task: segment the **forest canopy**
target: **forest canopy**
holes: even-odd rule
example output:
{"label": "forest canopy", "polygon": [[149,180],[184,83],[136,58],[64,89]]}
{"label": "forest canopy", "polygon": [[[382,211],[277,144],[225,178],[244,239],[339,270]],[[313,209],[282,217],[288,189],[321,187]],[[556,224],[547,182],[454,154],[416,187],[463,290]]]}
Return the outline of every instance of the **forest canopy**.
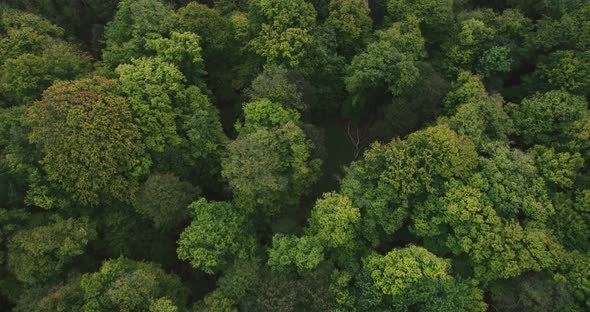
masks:
{"label": "forest canopy", "polygon": [[166,312],[203,311],[367,311],[483,312],[488,311],[590,311],[590,0],[495,0],[7,0],[0,3],[0,311]]}

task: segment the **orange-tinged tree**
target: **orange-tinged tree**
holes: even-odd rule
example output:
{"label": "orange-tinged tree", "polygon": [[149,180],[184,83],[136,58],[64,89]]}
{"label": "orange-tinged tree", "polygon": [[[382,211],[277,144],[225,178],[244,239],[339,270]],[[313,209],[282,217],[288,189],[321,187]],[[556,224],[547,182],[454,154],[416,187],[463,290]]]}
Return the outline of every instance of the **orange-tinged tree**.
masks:
{"label": "orange-tinged tree", "polygon": [[70,82],[60,82],[47,89],[41,100],[30,107],[25,118],[28,125],[32,127],[30,141],[37,144],[43,151],[43,158],[41,164],[50,182],[69,194],[79,204],[92,206],[110,200],[128,201],[137,188],[136,176],[142,171],[144,148],[139,129],[133,122],[130,108],[125,99],[115,94],[115,82],[101,77]]}

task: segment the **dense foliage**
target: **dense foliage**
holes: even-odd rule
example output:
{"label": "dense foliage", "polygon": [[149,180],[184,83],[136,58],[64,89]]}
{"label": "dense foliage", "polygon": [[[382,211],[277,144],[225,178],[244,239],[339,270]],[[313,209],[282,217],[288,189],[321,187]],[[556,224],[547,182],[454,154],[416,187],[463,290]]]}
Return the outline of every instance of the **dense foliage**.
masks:
{"label": "dense foliage", "polygon": [[590,0],[507,0],[503,1],[447,0],[9,0],[0,3],[0,311],[171,312],[196,311],[515,311],[590,311]]}

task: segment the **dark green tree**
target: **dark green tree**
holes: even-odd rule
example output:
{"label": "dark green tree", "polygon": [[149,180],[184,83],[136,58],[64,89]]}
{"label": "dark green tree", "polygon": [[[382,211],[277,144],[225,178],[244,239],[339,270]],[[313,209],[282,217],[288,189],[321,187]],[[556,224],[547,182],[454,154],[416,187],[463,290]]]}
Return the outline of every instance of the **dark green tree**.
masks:
{"label": "dark green tree", "polygon": [[20,231],[10,238],[9,244],[8,263],[9,268],[19,281],[29,284],[43,283],[57,277],[72,264],[75,257],[84,254],[85,248],[89,242],[95,239],[97,235],[95,227],[88,219],[65,219],[58,218],[50,224]]}
{"label": "dark green tree", "polygon": [[376,90],[386,90],[395,95],[402,95],[414,86],[414,83],[418,80],[419,72],[417,64],[425,54],[424,47],[424,40],[421,35],[417,19],[412,18],[394,24],[388,29],[377,32],[377,39],[368,45],[365,51],[355,56],[346,70],[346,89],[352,97],[353,105],[364,107],[369,93]]}
{"label": "dark green tree", "polygon": [[228,268],[234,259],[247,259],[253,256],[256,250],[256,242],[253,235],[254,231],[245,215],[235,208],[230,202],[208,202],[204,199],[200,199],[189,206],[192,211],[193,222],[181,233],[177,251],[179,259],[189,261],[193,267],[201,270],[209,274],[213,274]]}
{"label": "dark green tree", "polygon": [[171,174],[153,174],[145,181],[138,194],[136,209],[142,214],[146,216],[153,221],[156,228],[164,230],[170,230],[188,218],[190,210],[186,207],[199,196],[199,189]]}
{"label": "dark green tree", "polygon": [[[158,264],[134,261],[122,257],[117,259],[104,261],[99,271],[92,273],[87,273],[82,276],[81,287],[84,292],[84,303],[81,310],[87,312],[116,310],[121,311],[151,311],[155,312],[172,311],[173,307],[181,309],[185,307],[188,293],[178,276],[166,273]],[[166,311],[157,308],[162,306],[167,307]]]}
{"label": "dark green tree", "polygon": [[60,80],[67,80],[79,78],[87,73],[91,68],[89,55],[83,52],[74,45],[64,41],[64,30],[40,17],[1,6],[0,11],[0,50],[0,106],[10,106],[28,104],[39,98],[42,92],[54,82]]}

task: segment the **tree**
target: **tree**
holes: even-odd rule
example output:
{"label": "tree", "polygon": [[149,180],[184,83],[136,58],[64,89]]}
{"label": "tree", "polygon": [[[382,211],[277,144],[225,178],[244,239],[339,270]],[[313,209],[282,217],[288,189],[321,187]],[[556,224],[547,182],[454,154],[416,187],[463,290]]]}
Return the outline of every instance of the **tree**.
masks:
{"label": "tree", "polygon": [[590,190],[582,190],[557,193],[553,194],[552,199],[555,211],[555,217],[550,220],[549,227],[554,231],[555,235],[565,247],[583,252],[590,250],[590,243],[586,238],[590,233]]}
{"label": "tree", "polygon": [[566,284],[559,275],[555,275],[544,273],[537,273],[524,275],[520,277],[504,281],[499,281],[494,283],[490,286],[491,302],[490,304],[504,311],[520,311],[524,310],[545,311],[552,311],[556,309],[562,309],[574,311],[583,310],[576,304],[574,299]]}
{"label": "tree", "polygon": [[147,39],[145,45],[147,49],[156,54],[152,56],[160,61],[174,65],[185,76],[187,84],[199,86],[206,93],[208,92],[203,81],[203,77],[205,73],[202,55],[201,40],[199,36],[190,32],[178,32],[172,31],[169,38],[163,38],[156,36],[152,39]]}
{"label": "tree", "polygon": [[[414,223],[413,230],[419,237],[432,238],[431,245],[441,250],[440,242],[445,240],[445,246],[456,256],[463,254],[467,255],[475,277],[483,281],[514,277],[528,271],[537,272],[548,269],[555,269],[558,263],[559,255],[563,250],[555,238],[543,223],[543,218],[550,214],[545,211],[530,212],[528,204],[521,208],[529,215],[522,225],[517,218],[506,214],[506,210],[496,209],[498,203],[507,204],[497,197],[497,192],[502,190],[500,186],[487,186],[481,176],[475,175],[468,184],[456,181],[448,182],[446,193],[442,197],[432,196],[423,203],[415,207],[413,218]],[[506,192],[505,198],[509,196],[518,197],[518,193],[513,194]]]}
{"label": "tree", "polygon": [[88,219],[65,219],[58,218],[50,224],[29,229],[19,231],[10,239],[9,244],[8,265],[19,281],[29,284],[43,283],[57,277],[72,261],[77,256],[82,255],[89,242],[95,239],[97,235],[95,227]]}
{"label": "tree", "polygon": [[528,152],[535,156],[536,161],[540,174],[548,184],[559,189],[569,189],[574,186],[576,178],[580,171],[584,166],[584,160],[580,153],[556,152],[554,148],[548,148],[544,146],[537,145],[532,148]]}
{"label": "tree", "polygon": [[189,206],[193,213],[193,222],[182,232],[178,241],[178,247],[177,251],[179,259],[189,261],[194,268],[198,268],[209,274],[213,274],[226,269],[234,259],[247,259],[253,255],[256,247],[256,243],[253,236],[253,230],[250,226],[245,215],[240,213],[231,203],[223,202],[208,202],[204,199],[200,199]]}
{"label": "tree", "polygon": [[[183,47],[174,48],[174,43],[159,42],[156,49],[163,49],[157,57],[134,59],[131,64],[120,65],[116,70],[119,75],[120,89],[127,97],[133,112],[133,117],[142,132],[147,149],[150,153],[156,169],[175,173],[178,176],[185,178],[210,179],[219,174],[219,158],[227,139],[223,133],[219,117],[219,113],[198,86],[187,86],[187,80],[178,67],[185,63],[185,68],[198,67],[200,58],[194,59]],[[194,57],[200,57],[198,53],[200,47],[188,45],[187,50],[196,51]],[[165,60],[172,61],[180,65],[175,65]],[[178,43],[183,42],[180,36]]]}
{"label": "tree", "polygon": [[281,104],[284,107],[294,109],[300,112],[306,110],[309,106],[310,88],[309,84],[301,77],[296,72],[287,70],[281,67],[271,66],[267,66],[262,74],[252,81],[251,87],[246,92],[249,98],[254,101],[266,99],[272,102]]}
{"label": "tree", "polygon": [[37,102],[27,110],[26,122],[31,128],[30,141],[39,145],[43,152],[42,166],[49,181],[71,195],[75,201],[83,205],[94,206],[102,202],[113,200],[128,201],[137,189],[136,177],[146,166],[142,161],[144,148],[139,130],[133,121],[131,108],[124,98],[116,95],[116,85],[114,81],[99,77],[69,82],[61,82],[54,85],[45,92],[41,101]]}
{"label": "tree", "polygon": [[[506,148],[497,148],[489,158],[480,158],[478,172],[473,180],[487,195],[498,215],[506,219],[525,218],[545,223],[553,216],[554,210],[547,193],[546,186],[535,165],[534,158],[530,155],[521,152],[517,150],[510,150]],[[482,179],[484,181],[476,181]]]}
{"label": "tree", "polygon": [[18,300],[14,309],[17,312],[24,312],[31,311],[48,312],[57,311],[61,312],[70,311],[80,311],[84,301],[84,294],[80,285],[81,277],[79,274],[73,274],[66,279],[55,285],[44,286],[36,285],[23,293]]}
{"label": "tree", "polygon": [[204,5],[192,2],[178,10],[178,28],[184,31],[196,34],[200,37],[200,45],[203,49],[204,66],[208,74],[207,76],[208,84],[218,98],[226,98],[228,94],[233,92],[232,85],[227,83],[228,80],[234,79],[235,69],[241,63],[240,50],[240,43],[234,36],[234,27],[230,17],[223,15],[224,8],[219,8],[216,3],[214,8],[210,8]]}
{"label": "tree", "polygon": [[74,45],[63,40],[64,30],[37,16],[3,7],[0,10],[0,19],[3,24],[0,28],[0,90],[2,94],[0,98],[0,106],[10,106],[28,104],[39,98],[42,92],[54,82],[60,80],[67,80],[79,78],[90,71],[90,56],[81,51]]}
{"label": "tree", "polygon": [[291,109],[285,109],[281,104],[265,99],[255,101],[244,104],[243,108],[244,114],[244,120],[243,124],[239,123],[236,124],[236,128],[240,134],[246,134],[255,132],[261,129],[276,129],[290,122],[297,124],[299,124],[299,113]]}
{"label": "tree", "polygon": [[552,0],[532,1],[528,0],[510,0],[509,3],[528,15],[532,17],[537,17],[546,16],[554,18],[558,18],[567,13],[574,11],[584,2],[582,1],[576,0],[564,2],[560,1]]}
{"label": "tree", "polygon": [[423,311],[486,311],[486,305],[483,301],[483,292],[477,288],[464,281],[456,280],[450,275],[451,265],[450,260],[439,258],[422,247],[410,246],[405,248],[395,249],[383,256],[372,254],[363,259],[363,269],[369,272],[373,285],[385,296],[386,304],[390,309],[405,310],[411,307],[417,308]]}
{"label": "tree", "polygon": [[548,55],[539,62],[530,82],[530,88],[534,90],[547,91],[558,89],[579,95],[590,95],[590,81],[590,52],[580,52],[569,50],[559,50]]}
{"label": "tree", "polygon": [[[208,97],[201,92],[197,87],[192,86],[187,88],[185,92],[187,104],[179,118],[179,124],[178,128],[183,135],[182,143],[179,145],[180,153],[174,148],[167,150],[162,158],[166,159],[164,167],[160,161],[160,165],[163,170],[169,170],[182,177],[187,175],[187,172],[196,171],[194,175],[198,177],[199,181],[211,181],[218,178],[220,170],[220,162],[222,154],[225,152],[227,141],[228,140],[223,130],[220,118],[220,114],[216,107],[212,104]],[[179,164],[187,164],[182,166]]]}
{"label": "tree", "polygon": [[409,136],[406,141],[395,139],[387,145],[376,143],[365,153],[364,159],[354,162],[349,169],[341,185],[343,195],[348,196],[352,201],[354,206],[359,208],[363,216],[361,229],[364,237],[376,246],[384,234],[388,237],[403,226],[414,202],[430,192],[436,194],[447,179],[458,178],[463,178],[469,175],[476,165],[477,155],[473,143],[466,137],[460,136],[445,126],[438,126],[416,132]]}
{"label": "tree", "polygon": [[[441,105],[449,88],[449,84],[438,71],[434,69],[432,65],[428,63],[418,63],[419,75],[417,80],[412,89],[400,96],[395,96],[391,98],[391,102],[386,104],[386,106],[378,108],[377,114],[370,116],[376,119],[370,130],[373,134],[374,138],[370,139],[387,139],[397,136],[404,137],[432,123],[441,113]],[[388,97],[385,101],[390,100]]]}
{"label": "tree", "polygon": [[479,60],[479,72],[481,72],[484,77],[489,77],[496,73],[505,73],[510,72],[512,64],[512,60],[510,56],[510,49],[506,47],[502,47],[494,46],[484,51],[482,55]]}
{"label": "tree", "polygon": [[457,36],[457,43],[450,48],[447,58],[450,64],[447,66],[452,74],[456,74],[462,70],[475,71],[478,65],[477,61],[478,61],[485,50],[485,45],[493,40],[495,35],[495,29],[487,25],[483,20],[472,18],[461,22],[461,31]]}
{"label": "tree", "polygon": [[454,115],[457,111],[458,107],[462,106],[462,105],[479,101],[487,96],[487,92],[484,85],[479,76],[463,70],[458,76],[456,80],[452,83],[450,92],[447,95],[444,102],[445,113],[448,115]]}
{"label": "tree", "polygon": [[156,227],[163,230],[168,230],[173,228],[188,218],[189,212],[188,205],[200,195],[198,188],[193,187],[190,183],[178,180],[179,178],[171,174],[153,174],[146,180],[138,194],[138,197],[136,209],[141,213],[153,221]]}
{"label": "tree", "polygon": [[368,40],[372,25],[372,21],[369,15],[370,12],[367,0],[356,1],[354,0],[331,0],[329,4],[329,15],[325,23],[334,29],[338,43],[339,52],[344,55],[350,58],[364,48]]}
{"label": "tree", "polygon": [[286,236],[282,234],[276,234],[273,238],[273,245],[269,252],[268,265],[272,269],[278,272],[288,272],[295,268],[301,274],[314,270],[324,259],[324,249],[319,239],[314,236],[304,236],[300,237],[292,236]]}
{"label": "tree", "polygon": [[307,50],[311,48],[313,40],[310,31],[315,25],[316,12],[313,5],[303,0],[290,1],[282,0],[257,0],[252,2],[250,9],[250,13],[260,30],[258,36],[254,39],[250,43],[257,54],[265,58],[267,64],[283,65],[289,68],[297,69],[300,65],[307,54]]}
{"label": "tree", "polygon": [[[277,234],[273,237],[273,245],[269,252],[268,264],[273,270],[289,272],[295,267],[300,274],[314,270],[324,259],[341,257],[349,258],[351,252],[358,248],[357,244],[361,214],[359,209],[352,207],[352,202],[346,197],[334,192],[324,194],[322,199],[317,201],[312,211],[308,226],[305,230],[305,235],[300,237]],[[343,261],[353,261],[351,258]]]}
{"label": "tree", "polygon": [[446,125],[459,134],[467,136],[476,144],[478,151],[482,152],[486,152],[498,145],[508,143],[510,135],[514,132],[512,120],[503,108],[504,100],[498,95],[490,96],[484,88],[479,76],[464,72],[459,75],[458,80],[453,84],[452,89],[447,96],[445,100],[445,105],[448,113],[453,115],[448,118],[442,118],[437,121]]}
{"label": "tree", "polygon": [[590,4],[581,0],[577,9],[562,15],[560,18],[542,18],[537,24],[537,31],[531,35],[529,39],[530,43],[537,51],[544,52],[550,52],[558,50],[571,50],[586,51],[590,46],[590,41],[586,36],[590,28],[590,17],[589,13]]}
{"label": "tree", "polygon": [[590,256],[587,254],[573,253],[570,258],[566,267],[567,273],[558,275],[559,280],[565,281],[569,289],[576,301],[583,310],[590,307],[590,270],[589,272]]}
{"label": "tree", "polygon": [[410,246],[402,249],[395,249],[391,251],[384,256],[380,256],[373,254],[368,256],[365,260],[364,264],[366,268],[370,273],[376,287],[382,291],[385,295],[397,295],[407,291],[413,286],[412,284],[417,283],[422,279],[431,280],[435,281],[446,277],[450,271],[451,265],[450,261],[438,258],[423,248],[414,246]]}
{"label": "tree", "polygon": [[[30,218],[30,214],[23,210],[14,210],[0,209],[0,244],[3,246],[13,234],[15,232],[21,228],[24,222]],[[4,250],[0,250],[0,264],[4,265],[5,261],[5,254]]]}
{"label": "tree", "polygon": [[588,129],[590,121],[590,116],[587,107],[587,101],[582,97],[573,95],[563,91],[551,91],[543,94],[536,94],[526,98],[518,105],[511,105],[511,113],[517,133],[527,146],[538,144],[555,147],[559,150],[583,151],[588,148],[587,144],[590,133]]}
{"label": "tree", "polygon": [[530,62],[530,51],[526,51],[521,43],[527,39],[533,28],[533,22],[521,14],[518,10],[507,9],[500,14],[495,13],[490,9],[467,12],[459,15],[460,29],[459,33],[455,35],[446,51],[445,67],[450,75],[455,75],[464,70],[478,73],[490,80],[500,74],[508,72],[512,69],[518,68]]}
{"label": "tree", "polygon": [[[125,311],[152,311],[157,312],[169,311],[175,307],[185,308],[188,293],[177,275],[165,273],[158,264],[133,261],[126,258],[121,257],[117,259],[104,261],[98,272],[87,273],[82,276],[81,286],[84,292],[84,303],[81,310],[87,312],[112,310]],[[166,306],[169,310],[159,310],[155,308]]]}
{"label": "tree", "polygon": [[156,38],[168,34],[175,24],[177,19],[172,9],[159,0],[123,0],[119,2],[117,11],[112,21],[107,24],[104,35],[104,40],[106,45],[102,52],[102,64],[111,70],[116,68],[120,64],[128,63],[134,58],[138,58],[146,55],[146,40],[149,38]]}
{"label": "tree", "polygon": [[177,132],[176,118],[187,103],[183,102],[185,76],[173,65],[154,58],[133,59],[132,64],[120,65],[116,71],[119,76],[120,90],[126,95],[129,104],[133,111],[134,120],[141,129],[147,149],[154,152],[162,152],[167,145],[179,145],[181,140]]}
{"label": "tree", "polygon": [[30,194],[38,190],[31,189],[30,186],[40,170],[37,164],[41,156],[38,150],[29,144],[28,136],[30,131],[23,121],[27,106],[21,105],[0,110],[0,152],[0,193],[0,200],[5,208],[23,208]]}
{"label": "tree", "polygon": [[360,222],[360,213],[358,209],[353,207],[351,200],[345,196],[333,192],[324,194],[322,199],[318,200],[313,208],[309,222],[309,226],[306,230],[306,235],[315,236],[325,248],[350,248],[354,247],[354,242],[357,238],[358,226]]}
{"label": "tree", "polygon": [[395,95],[401,95],[413,86],[418,78],[419,71],[416,64],[425,54],[424,47],[424,42],[416,19],[410,19],[402,22],[396,23],[386,30],[377,32],[377,40],[369,44],[364,52],[355,56],[350,64],[346,69],[346,88],[353,98],[353,104],[363,106],[367,95],[371,91],[383,88]]}
{"label": "tree", "polygon": [[16,58],[21,54],[26,53],[37,53],[42,52],[45,41],[55,41],[52,39],[62,38],[64,34],[63,29],[36,15],[9,8],[3,5],[0,9],[0,35],[0,63],[4,63],[7,59]]}
{"label": "tree", "polygon": [[261,220],[277,215],[283,207],[296,204],[302,194],[306,193],[317,180],[321,161],[312,157],[313,146],[305,136],[301,128],[292,121],[289,121],[275,129],[268,129],[262,128],[254,132],[241,134],[237,139],[229,144],[228,153],[222,160],[222,174],[228,181],[234,195],[234,202],[247,213],[258,212],[261,216]]}
{"label": "tree", "polygon": [[446,36],[453,26],[453,0],[424,0],[414,1],[409,3],[401,0],[387,0],[387,11],[394,22],[402,21],[411,17],[415,17],[419,19],[421,25],[421,29],[430,47],[434,47],[444,41]]}

